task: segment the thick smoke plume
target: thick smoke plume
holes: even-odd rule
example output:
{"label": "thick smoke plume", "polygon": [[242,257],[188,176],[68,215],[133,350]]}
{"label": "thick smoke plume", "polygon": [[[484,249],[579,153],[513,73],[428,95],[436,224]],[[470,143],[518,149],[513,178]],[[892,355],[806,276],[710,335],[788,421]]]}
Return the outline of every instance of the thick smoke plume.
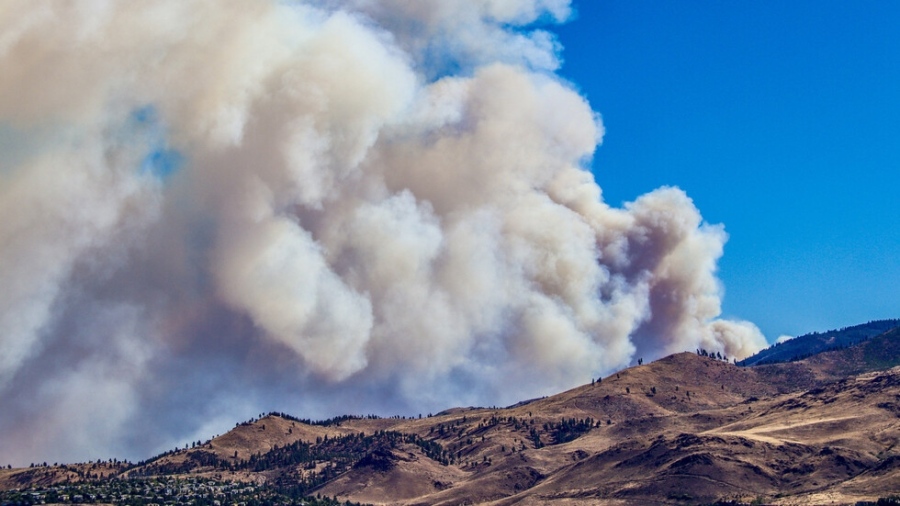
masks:
{"label": "thick smoke plume", "polygon": [[607,206],[587,166],[603,132],[599,118],[579,94],[554,74],[560,49],[551,34],[529,27],[570,16],[568,0],[395,0],[243,1],[6,0],[0,14],[0,454],[11,464],[119,457],[135,458],[224,431],[234,422],[272,409],[313,417],[346,413],[415,414],[457,405],[499,405],[557,391],[634,362],[701,347],[741,358],[766,343],[753,324],[719,319],[721,288],[714,272],[726,238],[723,227],[705,224],[688,196],[676,188],[661,188],[619,209]]}

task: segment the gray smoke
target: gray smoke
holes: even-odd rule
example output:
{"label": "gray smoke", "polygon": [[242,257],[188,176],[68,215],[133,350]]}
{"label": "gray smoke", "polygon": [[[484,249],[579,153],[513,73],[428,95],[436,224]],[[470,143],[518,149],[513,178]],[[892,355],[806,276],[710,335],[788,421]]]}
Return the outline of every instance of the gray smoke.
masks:
{"label": "gray smoke", "polygon": [[705,224],[691,200],[677,188],[661,188],[617,209],[606,205],[587,165],[604,132],[599,117],[579,94],[554,74],[560,49],[551,34],[530,28],[537,20],[566,20],[569,0],[433,0],[237,1],[6,0],[0,17],[0,451],[9,464],[144,456],[226,430],[235,422],[271,409],[315,418],[343,413],[415,414],[457,405],[500,405],[561,390],[634,362],[701,346],[740,358],[766,345],[755,325],[718,319],[722,289],[714,273],[726,238],[723,227]]}

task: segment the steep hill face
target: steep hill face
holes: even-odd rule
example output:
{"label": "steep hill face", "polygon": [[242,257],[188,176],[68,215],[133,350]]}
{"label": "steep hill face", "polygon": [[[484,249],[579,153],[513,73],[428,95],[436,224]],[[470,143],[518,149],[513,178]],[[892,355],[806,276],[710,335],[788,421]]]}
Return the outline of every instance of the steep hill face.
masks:
{"label": "steep hill face", "polygon": [[896,328],[900,326],[900,319],[891,319],[870,322],[863,324],[820,333],[816,332],[806,334],[784,342],[773,345],[742,361],[737,365],[746,366],[791,362],[804,359],[827,350],[835,350],[849,347]]}
{"label": "steep hill face", "polygon": [[[368,504],[690,504],[763,499],[774,504],[849,504],[900,493],[900,368],[849,375],[835,381],[837,373],[893,364],[899,355],[897,330],[850,349],[827,353],[799,362],[744,368],[687,352],[615,373],[595,383],[505,409],[458,408],[427,418],[347,418],[314,424],[275,414],[242,424],[226,434],[189,449],[169,453],[138,465],[103,467],[103,479],[169,476],[261,483],[298,495],[313,493]],[[20,488],[33,480],[55,481],[97,478],[97,463],[64,469],[58,466],[0,471],[0,487]]]}

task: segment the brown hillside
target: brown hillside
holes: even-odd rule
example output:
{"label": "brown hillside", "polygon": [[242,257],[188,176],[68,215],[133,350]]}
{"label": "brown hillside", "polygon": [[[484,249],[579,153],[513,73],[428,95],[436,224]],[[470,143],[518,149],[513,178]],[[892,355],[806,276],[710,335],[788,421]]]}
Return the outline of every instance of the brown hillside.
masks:
{"label": "brown hillside", "polygon": [[[692,354],[678,354],[654,363],[628,369],[592,384],[507,410],[473,411],[428,419],[432,425],[452,425],[456,431],[436,439],[448,448],[463,448],[457,467],[467,472],[465,479],[410,501],[406,504],[448,504],[492,502],[499,504],[598,503],[642,504],[659,501],[673,503],[738,499],[750,501],[762,496],[781,503],[816,503],[826,497],[846,504],[900,492],[900,471],[891,466],[900,434],[895,411],[900,371],[863,376],[804,392],[792,392],[793,378],[772,382],[771,369],[762,375],[754,368],[741,368]],[[556,444],[544,425],[568,418],[594,418],[594,428],[572,441]],[[364,496],[329,484],[321,492],[346,498],[388,504],[401,498]],[[541,448],[528,438],[529,427],[539,427]]]}
{"label": "brown hillside", "polygon": [[[841,371],[871,367],[871,357],[885,357],[861,345],[861,350],[842,350],[790,364],[744,368],[687,352],[613,374],[596,383],[505,409],[460,408],[422,419],[346,419],[328,426],[307,424],[275,415],[246,423],[202,446],[165,455],[126,472],[125,476],[196,475],[285,486],[304,484],[311,492],[371,504],[693,504],[735,500],[749,502],[760,498],[771,504],[849,504],[900,493],[900,368],[831,380]],[[61,469],[0,470],[0,487],[15,488],[36,480],[64,479]],[[894,342],[871,339],[864,346],[887,346]],[[84,479],[85,473],[66,472],[70,480]]]}

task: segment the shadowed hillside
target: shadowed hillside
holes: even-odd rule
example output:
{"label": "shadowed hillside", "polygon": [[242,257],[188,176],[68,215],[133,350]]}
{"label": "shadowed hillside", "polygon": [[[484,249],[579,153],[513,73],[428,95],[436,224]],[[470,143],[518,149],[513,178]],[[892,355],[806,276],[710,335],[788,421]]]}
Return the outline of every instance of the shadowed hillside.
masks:
{"label": "shadowed hillside", "polygon": [[797,361],[828,350],[842,349],[856,344],[900,326],[900,320],[896,319],[873,321],[868,323],[820,333],[814,332],[800,336],[782,343],[775,344],[736,364],[743,366],[759,365]]}
{"label": "shadowed hillside", "polygon": [[900,328],[895,328],[887,332],[860,342],[856,345],[823,351],[805,359],[786,363],[760,365],[751,367],[764,381],[775,386],[782,392],[787,392],[814,388],[825,383],[836,381],[849,376],[886,369],[900,365]]}

